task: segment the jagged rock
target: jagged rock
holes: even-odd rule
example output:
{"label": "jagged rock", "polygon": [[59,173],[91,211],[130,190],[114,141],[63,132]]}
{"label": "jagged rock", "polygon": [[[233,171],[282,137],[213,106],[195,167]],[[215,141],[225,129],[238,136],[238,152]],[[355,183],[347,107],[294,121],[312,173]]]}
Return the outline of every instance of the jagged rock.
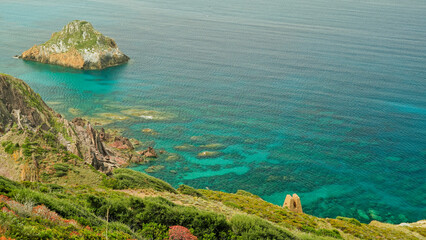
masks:
{"label": "jagged rock", "polygon": [[86,123],[86,121],[81,118],[74,118],[72,121],[72,123],[78,126],[85,127]]}
{"label": "jagged rock", "polygon": [[80,69],[101,69],[122,64],[128,62],[129,58],[119,50],[114,40],[105,36],[93,28],[93,26],[87,21],[74,20],[66,25],[61,31],[52,34],[51,39],[40,45],[35,45],[23,53],[18,57],[26,60],[35,61],[44,63],[53,64]]}
{"label": "jagged rock", "polygon": [[141,152],[140,154],[145,157],[148,157],[157,158],[158,156],[154,149],[155,148],[149,147],[148,148],[148,149]]}
{"label": "jagged rock", "polygon": [[297,213],[303,213],[301,202],[299,197],[295,192],[292,196],[288,194],[285,199],[283,207],[287,207],[290,210]]}
{"label": "jagged rock", "polygon": [[112,142],[111,146],[118,149],[125,149],[132,150],[134,149],[133,145],[129,139],[121,136],[116,136],[113,143]]}

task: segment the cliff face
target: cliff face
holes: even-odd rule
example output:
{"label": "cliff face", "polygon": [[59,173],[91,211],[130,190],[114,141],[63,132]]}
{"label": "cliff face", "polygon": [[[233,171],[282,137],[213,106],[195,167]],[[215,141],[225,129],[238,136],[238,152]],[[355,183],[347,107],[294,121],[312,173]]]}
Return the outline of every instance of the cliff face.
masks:
{"label": "cliff face", "polygon": [[52,118],[52,110],[44,103],[39,95],[33,92],[31,88],[23,81],[7,75],[0,74],[0,132],[4,133],[10,130],[15,122],[20,128],[25,128],[34,129],[40,126],[44,129],[48,129]]}
{"label": "cliff face", "polygon": [[35,61],[49,64],[53,64],[80,69],[101,69],[122,64],[128,62],[129,58],[119,50],[114,40],[101,34],[100,32],[96,31],[90,23],[85,21],[74,20],[68,24],[60,31],[52,34],[51,39],[40,45],[35,45],[31,48],[23,52],[19,57],[25,60]]}
{"label": "cliff face", "polygon": [[[39,176],[50,171],[51,165],[66,160],[73,159],[75,165],[82,164],[91,165],[100,171],[107,173],[118,167],[126,165],[131,161],[136,162],[142,161],[141,156],[133,151],[133,145],[124,150],[108,146],[116,139],[105,132],[94,129],[88,121],[78,118],[70,122],[55,112],[45,104],[39,95],[34,92],[26,83],[21,80],[8,75],[0,74],[0,142],[8,149],[9,157],[0,157],[0,166],[5,166],[8,158],[15,160],[16,167],[10,169],[10,171],[17,171],[13,176],[21,176],[19,180],[37,181]],[[80,164],[76,159],[84,161]]]}

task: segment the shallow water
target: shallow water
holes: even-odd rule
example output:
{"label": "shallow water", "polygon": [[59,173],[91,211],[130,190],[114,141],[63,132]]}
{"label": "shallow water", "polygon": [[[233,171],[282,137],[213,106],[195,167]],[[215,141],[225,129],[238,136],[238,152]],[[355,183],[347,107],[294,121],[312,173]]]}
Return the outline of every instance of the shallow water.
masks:
{"label": "shallow water", "polygon": [[[98,119],[107,116],[110,124],[105,127],[119,129],[125,136],[139,139],[144,147],[152,145],[180,155],[178,161],[165,161],[164,157],[150,165],[164,165],[165,169],[152,174],[177,186],[183,183],[196,187],[233,192],[239,189],[248,190],[275,204],[282,204],[286,194],[299,193],[305,212],[322,217],[349,216],[367,222],[374,219],[396,223],[424,219],[426,215],[425,201],[426,197],[426,93],[426,3],[422,1],[315,1],[216,1],[212,3],[191,0],[169,1],[94,1],[79,0],[64,4],[50,0],[41,2],[2,0],[0,6],[0,71],[21,78],[37,91],[50,106],[70,119],[78,115]],[[100,71],[81,71],[12,59],[12,56],[47,40],[51,34],[73,19],[89,20],[100,32],[115,39],[122,51],[132,58],[129,64]],[[199,160],[200,144],[222,143],[226,147],[217,158]],[[183,144],[196,145],[191,151],[180,151],[173,148]],[[128,113],[129,109],[157,111],[134,116]],[[149,127],[159,134],[153,135],[141,132]],[[133,168],[143,172],[149,165],[141,165]]]}

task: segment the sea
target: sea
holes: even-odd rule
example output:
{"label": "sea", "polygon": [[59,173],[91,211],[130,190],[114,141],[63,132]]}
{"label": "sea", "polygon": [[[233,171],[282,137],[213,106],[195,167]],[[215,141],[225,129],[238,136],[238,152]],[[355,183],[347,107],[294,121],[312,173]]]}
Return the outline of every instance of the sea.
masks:
{"label": "sea", "polygon": [[[142,173],[149,167],[149,174],[164,180],[176,187],[183,183],[196,188],[234,192],[240,189],[251,192],[276,205],[282,205],[287,194],[296,193],[300,196],[304,212],[319,217],[350,216],[366,223],[375,220],[392,223],[410,222],[426,219],[426,0],[315,0],[223,0],[211,1],[189,0],[46,0],[42,1],[20,0],[0,0],[0,71],[25,80],[55,110],[67,118],[83,117],[138,141],[137,151],[151,146],[164,154],[147,164],[129,166]],[[46,42],[53,34],[74,19],[89,21],[98,30],[116,41],[120,49],[132,59],[128,64],[99,71],[83,71],[11,58],[36,44]]]}

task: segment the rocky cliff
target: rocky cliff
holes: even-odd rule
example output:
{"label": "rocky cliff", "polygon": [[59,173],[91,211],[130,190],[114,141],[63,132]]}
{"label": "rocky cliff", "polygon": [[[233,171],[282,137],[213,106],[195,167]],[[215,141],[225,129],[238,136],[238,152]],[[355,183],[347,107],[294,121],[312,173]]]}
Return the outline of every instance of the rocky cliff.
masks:
{"label": "rocky cliff", "polygon": [[80,69],[101,69],[122,64],[128,62],[129,58],[119,50],[114,40],[105,36],[93,28],[93,26],[87,21],[74,20],[66,25],[61,31],[53,33],[50,40],[40,45],[35,45],[23,53],[18,57],[26,60],[35,61],[49,64],[53,64]]}
{"label": "rocky cliff", "polygon": [[[89,165],[102,172],[109,173],[115,168],[126,165],[132,162],[143,162],[143,157],[133,151],[130,141],[123,137],[110,135],[101,130],[95,130],[88,121],[78,118],[70,122],[55,112],[45,104],[39,95],[33,92],[31,88],[23,81],[8,75],[0,74],[0,140],[9,156],[2,156],[0,160],[1,170],[15,176],[15,180],[39,180],[39,175],[52,173],[51,166],[58,162],[69,162],[77,166],[82,164]],[[113,148],[116,139],[126,143],[126,148]],[[15,160],[14,166],[9,169],[3,168],[9,159]]]}

